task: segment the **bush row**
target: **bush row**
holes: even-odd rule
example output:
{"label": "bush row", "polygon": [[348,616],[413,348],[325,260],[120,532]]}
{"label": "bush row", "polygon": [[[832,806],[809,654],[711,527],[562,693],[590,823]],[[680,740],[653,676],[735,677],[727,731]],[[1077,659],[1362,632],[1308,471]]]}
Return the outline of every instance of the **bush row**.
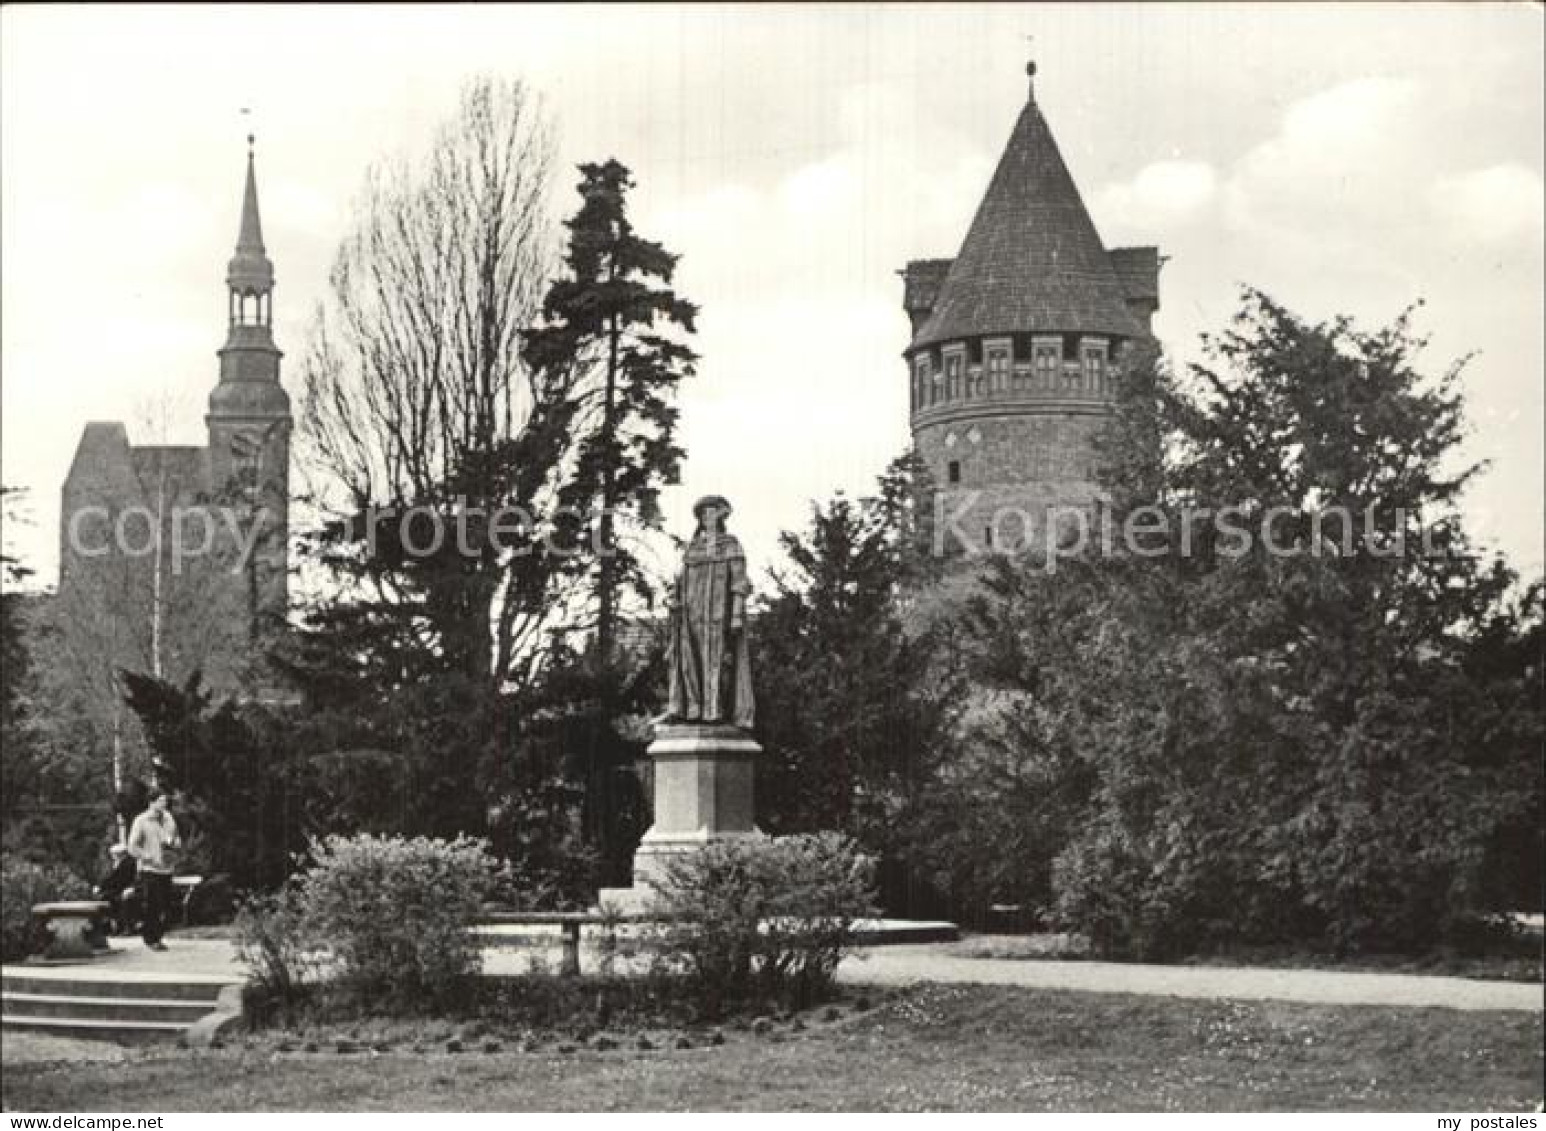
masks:
{"label": "bush row", "polygon": [[[482,840],[460,838],[454,841],[362,835],[315,842],[310,867],[277,894],[250,900],[237,917],[237,946],[251,973],[250,1011],[258,1018],[293,1015],[298,1008],[404,1015],[462,1010],[477,996],[481,957],[474,929],[484,899],[502,883],[501,869]],[[854,921],[873,910],[873,867],[852,842],[832,833],[776,839],[756,838],[715,844],[672,862],[656,885],[651,920],[629,934],[638,941],[636,977],[646,998],[667,981],[704,1017],[773,1004],[796,1008],[829,994],[838,962],[852,943]],[[606,925],[614,946],[606,949],[606,976],[616,952],[616,926]]]}

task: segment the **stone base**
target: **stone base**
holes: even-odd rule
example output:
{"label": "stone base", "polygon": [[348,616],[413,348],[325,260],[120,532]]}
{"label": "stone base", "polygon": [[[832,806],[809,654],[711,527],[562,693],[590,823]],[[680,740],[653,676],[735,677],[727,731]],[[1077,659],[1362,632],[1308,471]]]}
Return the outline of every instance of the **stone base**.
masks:
{"label": "stone base", "polygon": [[31,909],[33,918],[48,941],[41,958],[51,961],[67,961],[88,960],[109,949],[105,925],[110,904],[100,901],[61,901],[38,904]]}
{"label": "stone base", "polygon": [[642,841],[634,856],[632,886],[624,888],[602,888],[598,894],[598,905],[603,909],[611,909],[623,915],[639,915],[646,911],[655,894],[651,880],[663,876],[667,862],[680,854],[700,850],[709,843],[738,838],[760,838],[765,835],[758,830],[713,836],[708,835],[676,838],[652,837],[653,827]]}
{"label": "stone base", "polygon": [[755,759],[762,749],[748,733],[734,726],[710,724],[662,724],[646,753],[654,760],[654,822],[644,836],[635,855],[632,887],[601,889],[597,903],[625,914],[641,914],[654,894],[649,881],[660,876],[668,859],[721,840],[761,836],[754,823],[753,798]]}

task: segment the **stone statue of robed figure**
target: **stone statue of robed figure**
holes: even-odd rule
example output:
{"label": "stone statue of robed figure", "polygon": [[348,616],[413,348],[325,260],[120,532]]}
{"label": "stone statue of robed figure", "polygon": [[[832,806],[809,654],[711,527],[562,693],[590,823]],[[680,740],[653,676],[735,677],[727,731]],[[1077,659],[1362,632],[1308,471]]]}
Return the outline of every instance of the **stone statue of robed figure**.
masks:
{"label": "stone statue of robed figure", "polygon": [[709,495],[694,504],[696,527],[673,587],[668,656],[670,674],[667,707],[661,722],[732,725],[748,731],[753,728],[755,711],[745,621],[749,586],[744,552],[738,540],[724,528],[732,507],[722,496]]}
{"label": "stone statue of robed figure", "polygon": [[669,672],[668,703],[646,752],[653,765],[652,782],[653,821],[634,854],[632,887],[601,889],[598,904],[631,914],[648,906],[654,887],[673,859],[722,840],[759,836],[754,811],[755,760],[762,750],[752,735],[754,708],[746,629],[746,608],[749,592],[745,556],[738,539],[727,533],[723,523],[732,510],[724,498],[710,494],[694,504],[696,526],[673,586],[668,650]]}

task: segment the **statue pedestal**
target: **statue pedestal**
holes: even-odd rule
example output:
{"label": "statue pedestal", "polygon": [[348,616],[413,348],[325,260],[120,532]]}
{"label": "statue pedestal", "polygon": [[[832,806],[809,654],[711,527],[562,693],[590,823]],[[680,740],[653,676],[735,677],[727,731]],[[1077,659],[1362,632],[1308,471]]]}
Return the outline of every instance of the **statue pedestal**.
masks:
{"label": "statue pedestal", "polygon": [[626,914],[643,911],[653,893],[648,880],[660,876],[669,859],[720,840],[761,836],[755,825],[753,804],[755,760],[762,748],[746,731],[730,725],[681,723],[660,725],[647,753],[654,763],[653,824],[644,835],[634,857],[633,887],[602,889],[597,902]]}

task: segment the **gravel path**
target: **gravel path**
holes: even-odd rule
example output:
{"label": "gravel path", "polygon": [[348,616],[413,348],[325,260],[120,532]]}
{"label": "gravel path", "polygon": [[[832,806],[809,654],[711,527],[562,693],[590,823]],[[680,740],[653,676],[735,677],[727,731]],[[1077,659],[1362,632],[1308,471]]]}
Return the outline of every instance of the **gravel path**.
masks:
{"label": "gravel path", "polygon": [[1270,1000],[1315,1003],[1449,1007],[1454,1009],[1542,1011],[1543,987],[1537,984],[1433,976],[1317,970],[1285,970],[1261,968],[1172,966],[1084,961],[972,958],[945,954],[937,946],[897,946],[867,950],[845,961],[839,971],[840,981],[856,984],[904,985],[919,982],[995,984],[1027,987],[1215,999]]}
{"label": "gravel path", "polygon": [[[1041,988],[1214,999],[1269,1000],[1331,1004],[1434,1006],[1473,1010],[1542,1011],[1543,987],[1535,984],[1439,976],[1319,970],[1287,970],[1252,967],[1176,966],[1037,959],[965,958],[938,944],[871,947],[846,960],[838,973],[841,981],[857,984],[905,985],[917,982],[996,984]],[[208,977],[220,980],[240,980],[241,971],[228,941],[183,939],[172,937],[169,951],[158,954],[114,939],[121,952],[85,967],[60,967],[88,978],[161,978]],[[525,972],[530,950],[498,947],[487,950],[485,966],[490,973],[510,974]],[[588,945],[582,952],[582,967],[594,971],[597,957]],[[557,970],[557,947],[551,948],[548,967]]]}

